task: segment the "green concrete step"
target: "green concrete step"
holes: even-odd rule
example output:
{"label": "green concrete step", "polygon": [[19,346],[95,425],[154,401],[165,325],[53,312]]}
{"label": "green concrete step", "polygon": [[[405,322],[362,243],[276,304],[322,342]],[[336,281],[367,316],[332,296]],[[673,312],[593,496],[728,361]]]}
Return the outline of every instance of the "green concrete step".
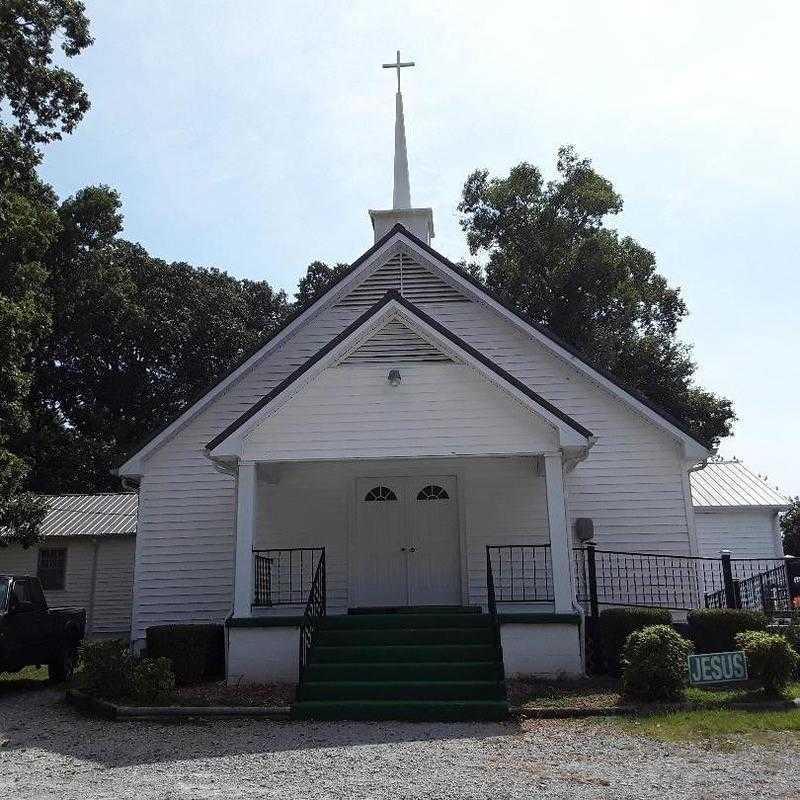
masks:
{"label": "green concrete step", "polygon": [[489,615],[474,613],[400,613],[396,614],[365,614],[326,616],[321,621],[320,630],[351,630],[387,628],[437,628],[441,627],[450,628],[491,628],[492,623]]}
{"label": "green concrete step", "polygon": [[384,629],[360,628],[358,629],[338,629],[318,631],[314,640],[315,646],[362,645],[423,645],[432,644],[477,645],[494,644],[494,631],[490,628],[388,628]]}
{"label": "green concrete step", "polygon": [[362,608],[358,607],[348,609],[348,615],[393,614],[434,614],[445,613],[450,614],[454,613],[463,614],[480,614],[482,609],[478,606],[463,606],[434,605],[430,606],[409,606],[387,607],[366,607]]}
{"label": "green concrete step", "polygon": [[446,701],[424,700],[354,700],[350,701],[303,701],[293,705],[292,714],[295,719],[344,720],[403,720],[426,721],[457,721],[502,720],[508,718],[508,704],[501,700],[454,700]]}
{"label": "green concrete step", "polygon": [[310,651],[310,663],[328,663],[332,662],[363,663],[435,662],[488,661],[496,660],[497,654],[494,646],[489,644],[473,645],[450,644],[446,645],[371,645],[325,646],[315,644]]}
{"label": "green concrete step", "polygon": [[497,681],[440,681],[436,682],[424,681],[346,681],[324,682],[304,681],[299,690],[298,701],[369,700],[390,700],[397,699],[420,700],[505,700],[505,687]]}
{"label": "green concrete step", "polygon": [[307,666],[304,675],[304,681],[416,681],[425,680],[430,682],[443,681],[494,681],[503,679],[502,665],[496,661],[487,661],[461,662],[385,663],[354,663],[350,662],[312,663]]}

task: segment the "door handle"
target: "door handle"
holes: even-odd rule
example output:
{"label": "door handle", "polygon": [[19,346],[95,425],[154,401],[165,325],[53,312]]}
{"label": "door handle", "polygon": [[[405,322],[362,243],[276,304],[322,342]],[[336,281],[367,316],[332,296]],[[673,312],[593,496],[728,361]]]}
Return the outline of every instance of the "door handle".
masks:
{"label": "door handle", "polygon": [[408,548],[408,551],[414,553],[412,552],[416,552],[416,547],[415,547],[411,546],[413,547]]}

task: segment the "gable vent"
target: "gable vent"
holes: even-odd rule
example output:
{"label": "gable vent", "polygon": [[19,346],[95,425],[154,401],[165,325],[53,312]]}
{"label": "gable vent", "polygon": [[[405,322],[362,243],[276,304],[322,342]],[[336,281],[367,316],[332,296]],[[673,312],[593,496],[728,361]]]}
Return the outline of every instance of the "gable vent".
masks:
{"label": "gable vent", "polygon": [[416,304],[443,302],[470,302],[464,295],[424,267],[406,253],[401,252],[394,256],[357,286],[337,304],[342,308],[369,307],[376,303],[390,290],[397,290],[407,299]]}
{"label": "gable vent", "polygon": [[452,358],[440,351],[414,331],[398,320],[392,320],[343,360],[341,364],[356,364],[400,362],[453,362]]}

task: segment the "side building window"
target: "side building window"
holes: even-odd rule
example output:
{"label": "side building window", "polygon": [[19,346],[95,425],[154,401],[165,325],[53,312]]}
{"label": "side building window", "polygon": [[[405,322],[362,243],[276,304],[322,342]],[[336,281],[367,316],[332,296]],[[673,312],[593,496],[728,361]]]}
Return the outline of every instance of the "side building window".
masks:
{"label": "side building window", "polygon": [[38,557],[37,576],[44,590],[63,590],[65,586],[66,558],[66,548],[44,548],[39,550]]}

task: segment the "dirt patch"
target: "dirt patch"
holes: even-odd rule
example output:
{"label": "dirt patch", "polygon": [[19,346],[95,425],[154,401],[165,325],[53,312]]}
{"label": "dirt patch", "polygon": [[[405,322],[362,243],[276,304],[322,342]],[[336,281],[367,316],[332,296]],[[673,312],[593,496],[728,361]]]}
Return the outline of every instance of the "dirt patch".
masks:
{"label": "dirt patch", "polygon": [[295,693],[295,686],[290,684],[234,685],[227,685],[223,682],[219,682],[177,688],[172,698],[163,705],[202,706],[284,706],[294,703]]}

